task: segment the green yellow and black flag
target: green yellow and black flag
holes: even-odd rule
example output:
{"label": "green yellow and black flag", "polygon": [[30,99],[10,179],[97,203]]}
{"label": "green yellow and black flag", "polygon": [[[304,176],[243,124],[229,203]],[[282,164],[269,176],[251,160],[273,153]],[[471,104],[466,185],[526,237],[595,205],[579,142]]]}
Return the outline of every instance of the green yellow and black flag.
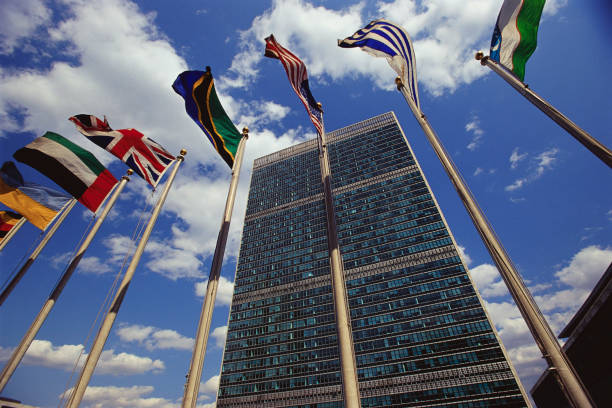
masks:
{"label": "green yellow and black flag", "polygon": [[204,132],[223,159],[232,168],[238,144],[243,135],[236,128],[226,113],[221,104],[216,93],[210,67],[206,67],[206,71],[185,71],[178,76],[172,86],[176,93],[182,96],[185,101],[185,108],[188,114]]}

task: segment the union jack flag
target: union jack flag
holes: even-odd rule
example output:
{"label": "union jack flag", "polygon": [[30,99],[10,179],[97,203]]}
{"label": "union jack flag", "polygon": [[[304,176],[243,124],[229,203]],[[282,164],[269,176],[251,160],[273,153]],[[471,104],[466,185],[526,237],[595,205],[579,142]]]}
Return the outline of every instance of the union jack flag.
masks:
{"label": "union jack flag", "polygon": [[266,43],[265,56],[278,59],[280,60],[287,74],[292,87],[304,105],[308,113],[313,124],[321,135],[323,128],[323,123],[322,112],[318,107],[316,102],[310,91],[309,86],[306,67],[304,63],[296,56],[288,50],[281,46],[275,39],[273,35],[271,35],[265,39]]}
{"label": "union jack flag", "polygon": [[69,118],[76,126],[78,131],[94,143],[112,153],[126,164],[152,186],[156,186],[162,174],[175,158],[156,142],[146,137],[135,129],[127,129],[113,130],[109,125],[106,117],[102,120],[93,115],[80,114]]}

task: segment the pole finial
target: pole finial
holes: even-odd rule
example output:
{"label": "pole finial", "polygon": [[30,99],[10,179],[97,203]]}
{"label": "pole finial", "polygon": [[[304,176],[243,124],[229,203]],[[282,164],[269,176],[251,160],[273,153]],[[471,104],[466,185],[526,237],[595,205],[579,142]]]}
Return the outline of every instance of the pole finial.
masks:
{"label": "pole finial", "polygon": [[187,150],[185,149],[181,149],[180,153],[179,154],[181,159],[185,157],[184,156],[187,154]]}
{"label": "pole finial", "polygon": [[483,59],[484,58],[484,54],[483,51],[477,51],[475,55],[475,59],[479,61]]}
{"label": "pole finial", "polygon": [[395,79],[396,87],[397,85],[398,90],[400,90],[400,89],[403,85],[403,83],[400,77],[398,75]]}
{"label": "pole finial", "polygon": [[317,102],[316,105],[319,111],[323,112],[322,105],[322,103],[321,102]]}
{"label": "pole finial", "polygon": [[127,172],[127,176],[129,176],[133,174],[135,172],[131,169],[128,169]]}
{"label": "pole finial", "polygon": [[245,127],[243,127],[242,131],[243,135],[245,135],[249,133],[249,129],[246,125]]}

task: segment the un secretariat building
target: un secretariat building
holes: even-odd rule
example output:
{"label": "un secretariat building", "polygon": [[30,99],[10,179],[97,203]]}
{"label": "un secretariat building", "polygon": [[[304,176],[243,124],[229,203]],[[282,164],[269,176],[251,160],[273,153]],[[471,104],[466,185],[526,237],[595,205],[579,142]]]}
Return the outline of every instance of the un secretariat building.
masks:
{"label": "un secretariat building", "polygon": [[[444,218],[392,111],[327,134],[328,138],[334,201],[347,290],[362,407],[522,407],[529,404],[461,260]],[[333,408],[343,407],[342,389],[326,233],[325,209],[316,139],[308,141],[255,160],[243,232],[217,402],[217,408],[278,407]]]}

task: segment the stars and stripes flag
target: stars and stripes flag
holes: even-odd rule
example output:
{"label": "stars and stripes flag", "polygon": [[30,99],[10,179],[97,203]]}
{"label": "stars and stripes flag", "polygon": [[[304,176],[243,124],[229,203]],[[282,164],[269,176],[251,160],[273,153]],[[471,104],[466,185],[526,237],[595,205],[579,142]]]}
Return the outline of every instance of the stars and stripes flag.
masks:
{"label": "stars and stripes flag", "polygon": [[281,46],[275,39],[272,34],[264,40],[266,41],[265,56],[278,59],[280,60],[286,72],[292,87],[304,105],[309,115],[312,122],[320,135],[323,130],[323,123],[322,112],[318,107],[316,102],[310,91],[309,86],[306,67],[304,63],[296,56],[288,50]]}
{"label": "stars and stripes flag", "polygon": [[353,48],[358,47],[367,53],[376,57],[385,57],[390,65],[402,79],[402,82],[409,92],[418,109],[420,110],[420,105],[417,86],[416,63],[414,51],[410,38],[404,29],[397,25],[383,19],[371,21],[366,27],[357,31],[353,35],[342,40],[338,40],[338,46],[345,48]]}
{"label": "stars and stripes flag", "polygon": [[163,173],[175,158],[160,145],[135,129],[126,129],[114,130],[110,127],[106,117],[102,120],[93,115],[79,114],[69,118],[75,125],[80,133],[99,146],[110,152],[125,163],[153,187],[157,185]]}

